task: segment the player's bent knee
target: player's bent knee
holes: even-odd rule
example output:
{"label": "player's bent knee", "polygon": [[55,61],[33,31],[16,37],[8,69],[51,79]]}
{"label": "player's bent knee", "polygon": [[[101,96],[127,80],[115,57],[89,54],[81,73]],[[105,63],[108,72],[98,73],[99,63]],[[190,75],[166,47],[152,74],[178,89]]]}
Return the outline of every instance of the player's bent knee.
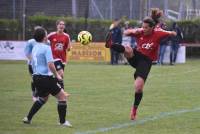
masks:
{"label": "player's bent knee", "polygon": [[142,78],[138,77],[135,82],[135,84],[134,82],[136,92],[142,92],[143,90],[144,84],[144,80]]}
{"label": "player's bent knee", "polygon": [[62,89],[56,96],[56,98],[60,101],[66,101],[67,97],[64,91]]}
{"label": "player's bent knee", "polygon": [[39,97],[38,101],[42,104],[44,104],[48,101],[48,97]]}

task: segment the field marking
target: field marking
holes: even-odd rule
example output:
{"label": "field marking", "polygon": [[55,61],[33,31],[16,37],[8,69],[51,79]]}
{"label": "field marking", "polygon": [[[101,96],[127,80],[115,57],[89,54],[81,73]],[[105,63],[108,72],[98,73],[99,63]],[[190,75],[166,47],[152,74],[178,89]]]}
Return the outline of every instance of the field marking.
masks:
{"label": "field marking", "polygon": [[132,126],[140,125],[145,123],[148,122],[157,120],[165,118],[172,116],[179,115],[186,113],[193,112],[198,112],[200,111],[200,107],[192,109],[187,109],[179,110],[172,112],[163,112],[157,115],[148,117],[145,118],[140,120],[134,121],[127,123],[120,124],[116,124],[110,127],[97,128],[96,130],[91,130],[83,132],[75,132],[75,134],[88,134],[103,133],[109,131],[118,129],[125,128]]}

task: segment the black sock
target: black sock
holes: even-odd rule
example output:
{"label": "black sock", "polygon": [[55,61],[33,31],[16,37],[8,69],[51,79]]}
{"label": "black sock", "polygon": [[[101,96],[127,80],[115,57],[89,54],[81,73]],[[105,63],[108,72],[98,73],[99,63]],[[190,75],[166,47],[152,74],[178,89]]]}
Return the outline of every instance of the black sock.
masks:
{"label": "black sock", "polygon": [[139,105],[143,96],[143,92],[137,92],[139,93],[135,93],[134,107],[135,108],[137,108]]}
{"label": "black sock", "polygon": [[125,51],[125,47],[123,45],[117,44],[113,44],[111,47],[112,49],[120,53],[123,53]]}
{"label": "black sock", "polygon": [[58,83],[60,84],[62,89],[64,89],[64,84],[63,80],[59,80]]}
{"label": "black sock", "polygon": [[36,111],[40,111],[39,110],[45,103],[45,101],[40,98],[33,104],[33,105],[30,110],[28,116],[27,115],[28,120],[31,120],[33,116],[38,112]]}
{"label": "black sock", "polygon": [[67,109],[67,105],[66,101],[59,101],[57,107],[58,112],[60,121],[61,125],[62,124],[65,122],[66,113]]}

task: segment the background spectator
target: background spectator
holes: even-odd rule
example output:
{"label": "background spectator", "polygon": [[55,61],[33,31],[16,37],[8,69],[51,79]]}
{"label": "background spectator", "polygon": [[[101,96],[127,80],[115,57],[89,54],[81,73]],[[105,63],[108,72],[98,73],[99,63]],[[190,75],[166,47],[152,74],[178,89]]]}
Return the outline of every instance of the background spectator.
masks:
{"label": "background spectator", "polygon": [[[158,64],[159,64],[163,65],[163,61],[165,52],[167,45],[169,45],[169,42],[170,38],[168,37],[163,39],[162,39],[160,43],[160,47],[159,54]],[[161,23],[160,26],[162,29],[167,30],[168,30],[167,25],[165,23]]]}
{"label": "background spectator", "polygon": [[[110,28],[110,30],[112,38],[112,43],[117,44],[121,44],[122,42],[122,33],[121,29],[119,25],[121,21],[122,20],[116,19],[115,19],[111,25]],[[118,64],[119,57],[119,53],[117,52],[111,48],[110,50],[111,54],[111,64],[114,65]]]}
{"label": "background spectator", "polygon": [[176,32],[177,34],[177,36],[171,37],[171,42],[170,57],[170,65],[173,65],[176,61],[178,50],[180,46],[181,40],[182,42],[183,37],[182,33],[176,22],[173,22],[171,30]]}

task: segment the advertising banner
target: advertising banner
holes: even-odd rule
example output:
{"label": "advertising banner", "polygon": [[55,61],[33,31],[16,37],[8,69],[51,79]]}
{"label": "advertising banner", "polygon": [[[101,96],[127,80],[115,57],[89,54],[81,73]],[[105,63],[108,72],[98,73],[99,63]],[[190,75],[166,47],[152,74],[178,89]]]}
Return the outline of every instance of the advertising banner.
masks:
{"label": "advertising banner", "polygon": [[68,57],[69,61],[86,61],[103,62],[109,62],[110,60],[110,49],[105,48],[104,43],[90,43],[90,44],[85,46],[81,45],[78,43],[72,43],[72,47],[70,53],[69,51]]}
{"label": "advertising banner", "polygon": [[0,60],[25,60],[26,58],[24,54],[24,50],[26,43],[25,41],[0,41]]}
{"label": "advertising banner", "polygon": [[[71,61],[83,61],[102,62],[110,62],[110,49],[106,48],[105,49],[104,43],[100,42],[101,43],[93,42],[88,45],[84,46],[79,43],[72,43],[72,47],[67,56],[68,60]],[[26,43],[26,41],[0,41],[0,60],[26,60],[26,58],[24,54],[24,50]],[[179,63],[185,63],[186,61],[186,48],[185,46],[181,46],[178,51],[177,59],[176,62]],[[164,63],[169,63],[170,51],[170,46],[167,46],[164,57]]]}
{"label": "advertising banner", "polygon": [[[180,46],[178,50],[176,61],[176,63],[185,63],[186,61],[186,46]],[[171,49],[170,51],[171,47],[169,46],[168,45],[165,51],[163,62],[166,63],[170,63],[170,53]]]}

